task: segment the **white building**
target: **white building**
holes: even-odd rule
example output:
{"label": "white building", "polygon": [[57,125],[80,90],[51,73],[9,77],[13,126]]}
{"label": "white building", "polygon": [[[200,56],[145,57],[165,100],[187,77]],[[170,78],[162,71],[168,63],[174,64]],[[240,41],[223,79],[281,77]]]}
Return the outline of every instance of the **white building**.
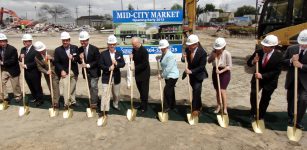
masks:
{"label": "white building", "polygon": [[200,14],[198,18],[198,22],[206,22],[204,23],[211,22],[209,21],[213,18],[219,18],[219,12],[205,12],[207,13]]}

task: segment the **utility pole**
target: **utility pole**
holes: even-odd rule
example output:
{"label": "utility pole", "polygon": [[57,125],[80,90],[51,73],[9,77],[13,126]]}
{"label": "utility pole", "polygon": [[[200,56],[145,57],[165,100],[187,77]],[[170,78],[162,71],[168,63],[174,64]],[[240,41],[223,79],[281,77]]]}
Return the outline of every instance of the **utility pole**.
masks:
{"label": "utility pole", "polygon": [[156,9],[155,4],[155,0],[153,0],[153,9],[155,10]]}
{"label": "utility pole", "polygon": [[76,25],[78,25],[78,7],[76,7],[76,12],[75,10],[76,16]]}
{"label": "utility pole", "polygon": [[90,0],[89,1],[89,11],[88,9],[89,17],[89,21],[88,19],[89,23],[89,26],[91,26],[91,7]]}
{"label": "utility pole", "polygon": [[123,11],[123,0],[121,0],[121,8]]}

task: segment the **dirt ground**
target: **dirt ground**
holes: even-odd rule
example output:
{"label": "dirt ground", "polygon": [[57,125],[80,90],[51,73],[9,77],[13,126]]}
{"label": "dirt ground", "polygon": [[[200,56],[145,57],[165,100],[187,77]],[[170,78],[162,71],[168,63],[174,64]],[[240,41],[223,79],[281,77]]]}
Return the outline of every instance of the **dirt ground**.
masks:
{"label": "dirt ground", "polygon": [[[177,111],[170,112],[170,120],[166,123],[161,123],[155,118],[156,112],[160,109],[159,88],[157,77],[156,63],[152,63],[152,70],[149,95],[150,103],[149,111],[144,115],[139,114],[135,122],[128,122],[125,115],[127,108],[129,108],[129,99],[130,91],[127,87],[124,70],[123,73],[121,88],[122,101],[121,102],[121,111],[112,110],[108,119],[108,123],[106,127],[97,127],[96,123],[97,117],[93,118],[87,118],[85,112],[87,101],[87,94],[85,81],[80,74],[77,84],[77,95],[78,101],[84,106],[75,110],[73,118],[66,120],[62,118],[62,109],[59,116],[54,118],[49,118],[48,113],[49,102],[46,102],[43,107],[37,108],[31,106],[29,115],[22,118],[18,117],[18,104],[14,103],[5,111],[0,111],[0,149],[35,149],[50,150],[73,149],[150,149],[180,149],[209,149],[234,150],[265,149],[269,150],[274,149],[291,149],[300,150],[307,149],[307,138],[303,136],[300,142],[297,143],[289,142],[286,132],[287,127],[286,98],[286,92],[283,87],[285,80],[285,71],[281,74],[278,88],[273,94],[266,118],[266,129],[264,134],[258,134],[254,133],[248,120],[250,81],[252,74],[246,68],[246,57],[253,52],[255,41],[252,37],[246,37],[242,38],[227,38],[227,50],[231,52],[233,59],[233,67],[231,73],[231,81],[227,91],[229,99],[229,108],[230,126],[225,129],[220,127],[217,123],[213,110],[216,105],[215,94],[211,80],[212,65],[208,63],[207,67],[210,77],[203,82],[202,102],[205,107],[201,115],[199,124],[195,126],[191,126],[185,121],[186,110],[189,109],[187,101],[188,98],[187,81],[179,79],[177,83],[176,92],[176,96],[178,107]],[[59,32],[46,35],[38,34],[34,34],[34,41],[41,40],[47,45],[48,49],[53,49],[60,45]],[[102,34],[96,33],[91,35],[90,43],[99,47],[105,47],[107,34]],[[216,37],[212,37],[205,34],[205,32],[198,31],[202,45],[207,49],[207,53],[212,51],[211,45]],[[21,34],[8,34],[9,43],[13,45],[18,49],[22,48]],[[44,78],[42,79],[43,89],[46,96],[46,101],[50,101],[49,92]],[[80,45],[77,37],[79,33],[71,33],[73,44]],[[181,74],[184,68],[184,63],[178,62]],[[137,102],[139,96],[138,91],[133,91]],[[305,128],[307,128],[307,123],[305,120]],[[28,94],[29,92],[28,87],[26,87]],[[98,86],[101,87],[100,81]]]}

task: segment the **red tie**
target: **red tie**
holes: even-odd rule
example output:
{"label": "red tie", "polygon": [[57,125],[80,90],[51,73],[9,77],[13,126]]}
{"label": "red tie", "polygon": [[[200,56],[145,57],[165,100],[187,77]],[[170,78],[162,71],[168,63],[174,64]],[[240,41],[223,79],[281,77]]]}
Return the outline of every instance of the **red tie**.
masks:
{"label": "red tie", "polygon": [[263,69],[267,64],[269,59],[269,55],[270,54],[266,53],[266,56],[264,61],[262,65]]}

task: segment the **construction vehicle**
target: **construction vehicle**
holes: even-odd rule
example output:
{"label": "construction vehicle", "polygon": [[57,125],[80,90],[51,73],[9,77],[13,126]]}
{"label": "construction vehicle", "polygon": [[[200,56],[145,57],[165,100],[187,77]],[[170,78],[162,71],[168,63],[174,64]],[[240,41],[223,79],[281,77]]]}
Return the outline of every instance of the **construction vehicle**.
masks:
{"label": "construction vehicle", "polygon": [[260,45],[260,41],[267,35],[272,34],[277,36],[280,42],[279,43],[281,50],[285,50],[288,46],[293,44],[297,44],[297,39],[299,32],[303,30],[303,29],[307,29],[307,0],[265,0],[263,4],[262,10],[260,16],[257,33],[258,45]]}
{"label": "construction vehicle", "polygon": [[22,25],[27,26],[25,27],[30,26],[31,26],[33,25],[33,21],[29,20],[24,20],[19,17],[18,16],[15,11],[1,7],[0,12],[0,25],[5,25],[3,21],[4,14],[8,14],[9,15],[11,19],[10,18],[10,22],[9,26],[10,25],[13,27],[20,27]]}

